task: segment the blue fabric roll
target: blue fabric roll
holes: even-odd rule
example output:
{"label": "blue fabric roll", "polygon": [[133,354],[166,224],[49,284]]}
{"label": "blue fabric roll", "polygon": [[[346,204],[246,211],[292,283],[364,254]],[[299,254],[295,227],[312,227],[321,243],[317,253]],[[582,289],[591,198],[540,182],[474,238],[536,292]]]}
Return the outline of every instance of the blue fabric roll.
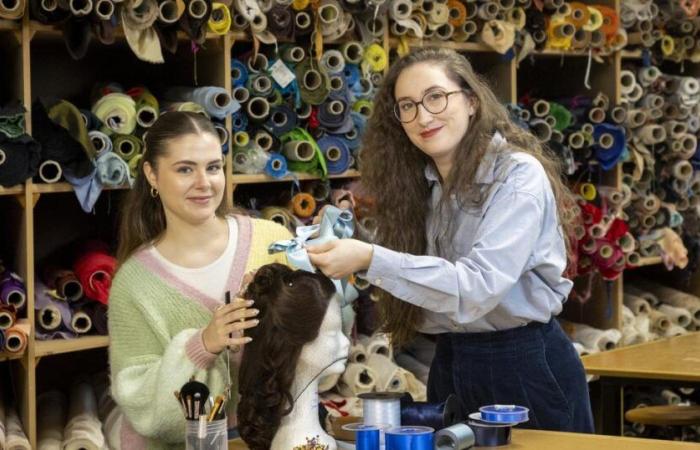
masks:
{"label": "blue fabric roll", "polygon": [[[239,60],[235,59],[231,59],[231,78],[233,87],[245,86],[248,79],[248,70],[245,64]],[[233,76],[236,75],[236,71],[238,76]]]}
{"label": "blue fabric roll", "polygon": [[[327,135],[317,140],[317,143],[326,160],[328,172],[330,174],[339,174],[345,172],[350,167],[351,159],[350,151],[344,141],[335,136]],[[340,149],[340,158],[335,161],[329,160],[327,153],[329,149],[334,147]]]}
{"label": "blue fabric roll", "polygon": [[[353,127],[353,123],[350,116],[351,108],[349,103],[346,98],[341,95],[331,95],[325,102],[320,105],[317,117],[321,126],[330,133],[341,134],[349,132]],[[330,107],[335,102],[341,102],[343,105],[343,110],[340,114],[331,111]]]}
{"label": "blue fabric roll", "polygon": [[233,131],[245,131],[248,126],[248,119],[246,114],[241,111],[233,114],[232,117],[232,125]]}
{"label": "blue fabric roll", "polygon": [[[263,127],[275,136],[278,137],[290,131],[297,126],[297,115],[292,109],[285,105],[270,107],[270,114],[268,119],[265,123]],[[282,116],[284,117],[284,123],[280,124],[275,122]]]}
{"label": "blue fabric roll", "polygon": [[359,149],[361,142],[362,136],[364,132],[366,125],[367,118],[360,113],[352,111],[350,115],[352,121],[354,126],[351,131],[355,134],[350,134],[346,133],[342,136],[348,147],[352,151]]}
{"label": "blue fabric roll", "polygon": [[595,152],[595,157],[600,163],[603,170],[607,171],[611,169],[616,165],[622,154],[625,148],[625,132],[622,127],[605,123],[594,125],[593,137],[597,143],[599,138],[606,133],[612,135],[614,142],[611,148],[607,149],[602,148],[597,144],[594,146]]}
{"label": "blue fabric roll", "polygon": [[[166,99],[174,101],[191,101],[197,103],[203,107],[209,115],[218,119],[223,119],[227,116],[235,113],[240,110],[241,106],[224,88],[215,86],[197,87],[196,88],[186,87],[174,87],[167,90],[165,94]],[[229,100],[226,106],[219,106],[216,102],[216,98],[221,95],[227,96]]]}
{"label": "blue fabric roll", "polygon": [[[278,153],[269,153],[270,158],[268,160],[264,170],[266,174],[274,178],[281,178],[287,175],[288,171],[287,162],[286,158],[282,155]],[[279,164],[280,168],[276,169],[272,166]]]}
{"label": "blue fabric roll", "polygon": [[358,82],[361,76],[360,70],[358,66],[354,64],[346,64],[343,73],[346,80],[346,85],[351,88]]}
{"label": "blue fabric roll", "polygon": [[85,118],[86,124],[88,131],[99,130],[103,125],[102,123],[92,111],[88,109],[79,109],[81,115]]}
{"label": "blue fabric roll", "polygon": [[102,154],[96,161],[97,169],[96,179],[104,186],[112,186],[114,187],[121,186],[127,183],[131,184],[132,181],[130,177],[129,168],[127,164],[123,159],[113,152]]}

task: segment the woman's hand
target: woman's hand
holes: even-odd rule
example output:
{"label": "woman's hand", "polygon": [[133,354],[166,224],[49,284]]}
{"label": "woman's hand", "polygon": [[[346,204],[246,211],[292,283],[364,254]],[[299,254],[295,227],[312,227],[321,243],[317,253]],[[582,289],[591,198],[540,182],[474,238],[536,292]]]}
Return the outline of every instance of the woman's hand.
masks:
{"label": "woman's hand", "polygon": [[340,239],[327,242],[323,244],[306,247],[311,263],[322,271],[328,277],[337,279],[344,278],[356,272],[368,269],[371,262],[373,251],[372,245],[364,242],[353,239]]}
{"label": "woman's hand", "polygon": [[[234,301],[227,305],[222,306],[216,310],[210,322],[202,333],[202,337],[205,349],[211,353],[218,354],[228,346],[239,349],[244,345],[252,340],[252,338],[243,336],[243,330],[255,327],[260,321],[254,318],[260,313],[257,309],[249,308],[254,302],[251,300],[236,298]],[[233,337],[228,336],[233,333]]]}

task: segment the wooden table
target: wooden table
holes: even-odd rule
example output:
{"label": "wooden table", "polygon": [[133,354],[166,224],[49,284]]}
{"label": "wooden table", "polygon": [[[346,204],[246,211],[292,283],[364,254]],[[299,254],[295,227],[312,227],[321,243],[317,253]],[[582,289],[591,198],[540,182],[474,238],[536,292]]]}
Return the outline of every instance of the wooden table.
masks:
{"label": "wooden table", "polygon": [[[698,450],[700,444],[658,440],[570,433],[532,430],[525,430],[513,429],[512,444],[496,448],[500,450],[635,450]],[[246,445],[239,440],[229,441],[229,450],[247,450]]]}
{"label": "wooden table", "polygon": [[700,331],[689,334],[585,356],[582,360],[586,373],[600,376],[600,383],[590,385],[596,421],[596,429],[603,434],[620,435],[623,422],[622,385],[662,385],[674,387],[693,387],[700,388]]}

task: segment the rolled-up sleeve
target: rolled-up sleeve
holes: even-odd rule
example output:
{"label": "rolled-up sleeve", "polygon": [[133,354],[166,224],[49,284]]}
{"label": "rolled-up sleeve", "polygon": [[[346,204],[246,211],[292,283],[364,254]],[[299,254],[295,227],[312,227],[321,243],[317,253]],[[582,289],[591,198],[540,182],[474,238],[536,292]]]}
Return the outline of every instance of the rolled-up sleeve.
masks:
{"label": "rolled-up sleeve", "polygon": [[[368,281],[398,298],[431,311],[444,314],[457,323],[466,324],[481,318],[494,309],[515,285],[525,270],[542,230],[544,218],[543,199],[531,193],[519,191],[506,184],[501,186],[490,201],[478,225],[471,250],[453,263],[443,258],[432,256],[418,256],[394,251],[375,245],[372,260],[366,275]],[[458,233],[453,239],[460,239]]]}

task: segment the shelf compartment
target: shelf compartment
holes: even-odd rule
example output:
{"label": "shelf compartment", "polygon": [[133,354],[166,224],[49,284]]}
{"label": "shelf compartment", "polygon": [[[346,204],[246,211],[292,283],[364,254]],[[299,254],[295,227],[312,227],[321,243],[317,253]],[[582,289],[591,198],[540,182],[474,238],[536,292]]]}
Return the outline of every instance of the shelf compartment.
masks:
{"label": "shelf compartment", "polygon": [[63,339],[40,341],[37,340],[35,346],[35,353],[36,357],[40,357],[59,354],[74,352],[107,347],[109,344],[109,336],[85,336],[73,339]]}
{"label": "shelf compartment", "polygon": [[[291,176],[286,176],[280,179],[274,178],[264,174],[234,174],[232,177],[232,185],[249,184],[259,184],[283,182],[293,181],[295,179]],[[327,177],[331,179],[354,178],[358,178],[361,176],[359,171],[352,169],[337,175],[330,175]],[[297,173],[295,177],[299,180],[319,180],[321,177],[304,173]]]}
{"label": "shelf compartment", "polygon": [[[32,192],[37,193],[66,193],[74,191],[72,185],[66,182],[58,182],[56,183],[37,183],[32,185]],[[127,186],[119,186],[117,187],[103,187],[103,191],[106,190],[125,190],[130,188]]]}

